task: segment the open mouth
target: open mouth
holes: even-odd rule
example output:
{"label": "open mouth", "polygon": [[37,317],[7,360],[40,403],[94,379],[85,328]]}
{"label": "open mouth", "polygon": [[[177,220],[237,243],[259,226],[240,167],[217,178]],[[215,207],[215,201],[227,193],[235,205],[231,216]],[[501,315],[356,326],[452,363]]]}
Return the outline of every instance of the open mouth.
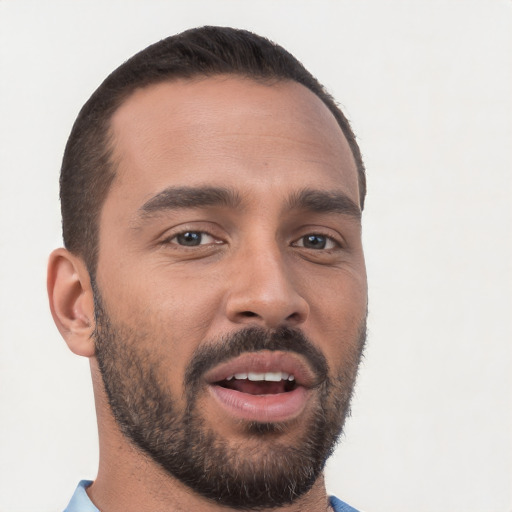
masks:
{"label": "open mouth", "polygon": [[210,394],[228,417],[259,422],[281,422],[295,418],[303,412],[316,383],[315,376],[304,359],[297,355],[286,352],[261,351],[253,353],[246,353],[219,365],[205,374]]}
{"label": "open mouth", "polygon": [[250,372],[245,373],[243,372],[232,375],[214,384],[227,389],[233,390],[252,395],[270,395],[290,392],[297,388],[297,384],[293,375],[281,371],[277,372],[266,372],[262,373]]}

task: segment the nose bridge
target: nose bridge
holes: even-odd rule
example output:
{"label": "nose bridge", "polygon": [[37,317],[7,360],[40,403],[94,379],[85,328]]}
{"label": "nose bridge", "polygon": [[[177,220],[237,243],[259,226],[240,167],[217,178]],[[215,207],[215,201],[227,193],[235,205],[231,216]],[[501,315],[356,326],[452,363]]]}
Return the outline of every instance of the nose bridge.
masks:
{"label": "nose bridge", "polygon": [[304,322],[308,315],[309,309],[307,302],[300,294],[293,277],[292,270],[287,262],[285,250],[278,242],[275,236],[263,234],[243,246],[235,257],[237,261],[234,266],[238,270],[232,274],[229,285],[227,303],[227,315],[232,322],[239,323],[259,323],[266,327],[271,328],[296,325]]}

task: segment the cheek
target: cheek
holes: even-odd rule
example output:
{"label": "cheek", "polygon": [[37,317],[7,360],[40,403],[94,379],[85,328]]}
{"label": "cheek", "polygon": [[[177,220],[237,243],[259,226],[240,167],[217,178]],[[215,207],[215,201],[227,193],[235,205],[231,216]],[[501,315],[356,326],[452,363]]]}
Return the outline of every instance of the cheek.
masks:
{"label": "cheek", "polygon": [[200,329],[214,313],[213,305],[218,303],[219,290],[217,284],[223,281],[215,273],[196,265],[189,269],[183,265],[174,265],[162,258],[155,259],[156,261],[136,257],[129,261],[119,262],[115,265],[102,265],[103,272],[97,276],[101,279],[100,287],[108,301],[116,309],[111,312],[126,320],[138,316],[142,319],[158,317],[158,320],[168,325],[174,325],[176,330],[182,327],[186,330],[191,329]]}
{"label": "cheek", "polygon": [[321,349],[333,368],[346,365],[348,360],[358,354],[361,341],[361,334],[365,332],[365,327],[367,307],[367,300],[366,279],[364,273],[343,274],[343,279],[331,279],[329,283],[324,286],[323,290],[318,290],[318,299],[311,302],[310,319],[308,333]]}
{"label": "cheek", "polygon": [[173,272],[171,268],[149,269],[127,272],[120,266],[114,271],[102,274],[109,277],[102,280],[102,284],[98,283],[110,317],[113,323],[124,325],[133,332],[145,334],[137,340],[150,355],[169,375],[168,382],[174,388],[173,392],[179,392],[187,365],[195,351],[209,334],[209,330],[217,312],[216,307],[220,302],[218,290],[210,280],[206,279],[205,274],[193,276],[180,272]]}

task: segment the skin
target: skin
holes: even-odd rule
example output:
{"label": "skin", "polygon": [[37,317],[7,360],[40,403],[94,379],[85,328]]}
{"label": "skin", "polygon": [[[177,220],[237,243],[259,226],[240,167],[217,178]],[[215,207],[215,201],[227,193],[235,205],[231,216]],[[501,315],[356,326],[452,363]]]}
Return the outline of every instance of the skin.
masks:
{"label": "skin", "polygon": [[[251,325],[272,329],[282,326],[300,328],[324,355],[334,376],[352,349],[358,337],[358,330],[366,315],[367,291],[361,236],[357,171],[350,149],[332,114],[313,93],[295,82],[267,84],[232,76],[221,76],[200,80],[179,80],[147,87],[131,95],[112,117],[112,128],[117,175],[100,214],[99,253],[96,281],[112,320],[133,328],[156,333],[146,347],[170,368],[164,383],[180,408],[184,405],[183,377],[192,353],[203,343]],[[100,435],[100,465],[97,480],[87,491],[97,507],[106,512],[133,511],[229,510],[197,496],[134,447],[120,432],[112,416],[94,354],[94,307],[89,273],[80,257],[58,248],[50,258],[48,284],[52,314],[72,351],[90,359]],[[143,207],[170,187],[226,187],[239,198],[236,204],[157,209],[148,213]],[[253,443],[237,419],[223,412],[206,392],[199,399],[204,420],[232,443]],[[306,189],[338,194],[355,205],[355,211],[313,211],[303,205],[290,206],[290,199]],[[280,511],[327,511],[327,494],[321,476],[308,494]],[[280,440],[290,444],[299,435],[317,397],[313,390],[300,416]],[[205,232],[200,246],[184,247],[176,236],[184,231]],[[304,247],[305,235],[318,234],[328,237],[325,249]]]}

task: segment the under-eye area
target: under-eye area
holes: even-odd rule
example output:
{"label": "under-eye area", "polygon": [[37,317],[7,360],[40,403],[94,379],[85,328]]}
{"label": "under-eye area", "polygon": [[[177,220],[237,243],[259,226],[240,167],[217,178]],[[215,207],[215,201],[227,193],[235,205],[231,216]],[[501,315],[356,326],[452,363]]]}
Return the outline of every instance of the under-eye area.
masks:
{"label": "under-eye area", "polygon": [[255,373],[250,372],[232,375],[221,381],[214,384],[224,388],[233,390],[252,395],[269,395],[289,392],[294,390],[297,386],[294,376],[283,372],[277,372]]}

